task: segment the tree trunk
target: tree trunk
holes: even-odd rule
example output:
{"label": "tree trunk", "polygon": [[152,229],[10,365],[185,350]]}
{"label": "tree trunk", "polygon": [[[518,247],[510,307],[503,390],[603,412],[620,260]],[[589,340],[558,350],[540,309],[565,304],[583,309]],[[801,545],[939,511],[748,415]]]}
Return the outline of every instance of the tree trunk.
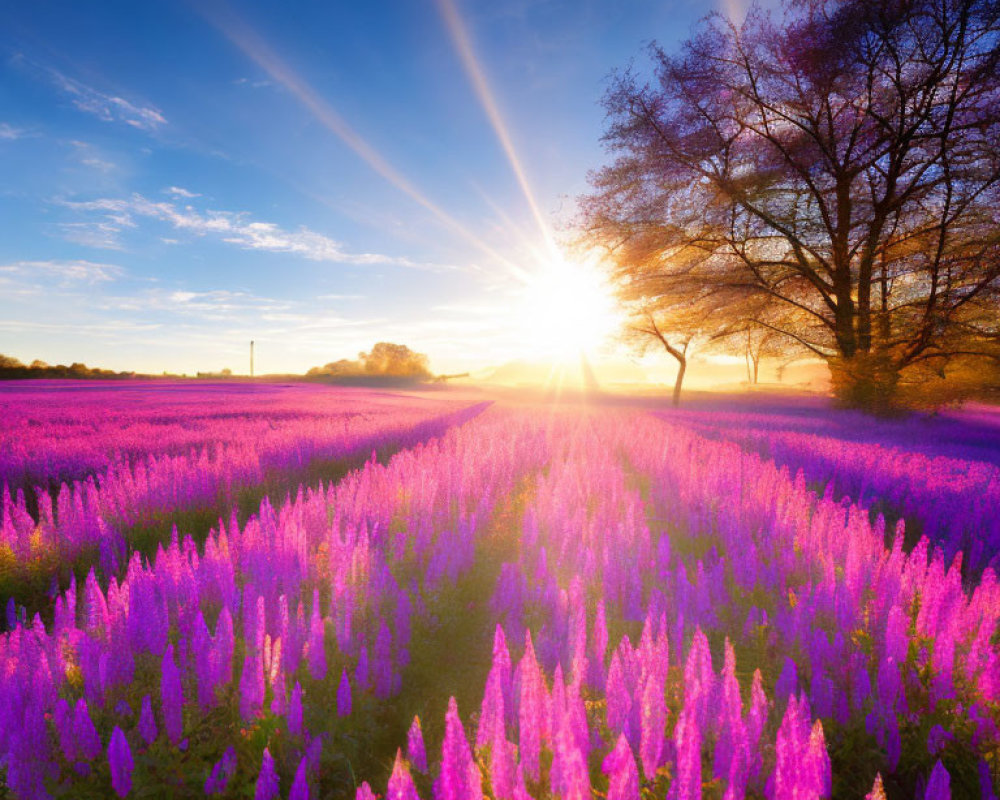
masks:
{"label": "tree trunk", "polygon": [[686,370],[686,355],[682,353],[680,356],[673,354],[678,361],[678,371],[674,384],[672,402],[674,407],[678,407],[680,403],[680,399],[683,381]]}
{"label": "tree trunk", "polygon": [[879,415],[890,415],[899,411],[898,383],[900,375],[898,366],[886,354],[857,352],[852,358],[839,357],[829,360],[833,393],[840,406],[862,410]]}
{"label": "tree trunk", "polygon": [[759,367],[760,359],[760,355],[753,358],[753,377],[752,382],[755,387],[758,383]]}

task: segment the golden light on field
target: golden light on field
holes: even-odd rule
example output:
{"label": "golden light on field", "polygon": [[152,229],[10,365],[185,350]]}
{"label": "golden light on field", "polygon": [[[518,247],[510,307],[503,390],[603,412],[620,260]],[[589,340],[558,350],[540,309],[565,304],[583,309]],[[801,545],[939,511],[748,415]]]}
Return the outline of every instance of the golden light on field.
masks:
{"label": "golden light on field", "polygon": [[580,354],[591,354],[607,342],[620,326],[619,313],[606,278],[595,262],[572,262],[558,258],[548,263],[528,279],[522,297],[522,301],[516,321],[533,355],[565,361],[579,358]]}

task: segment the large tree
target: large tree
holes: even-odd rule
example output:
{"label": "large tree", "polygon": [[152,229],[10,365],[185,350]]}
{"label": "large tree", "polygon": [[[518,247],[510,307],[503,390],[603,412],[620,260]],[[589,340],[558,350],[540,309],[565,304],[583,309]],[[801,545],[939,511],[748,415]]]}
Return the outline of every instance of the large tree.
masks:
{"label": "large tree", "polygon": [[652,76],[645,82],[632,69],[616,76],[605,100],[610,119],[605,140],[616,160],[591,176],[594,190],[582,203],[586,237],[609,247],[625,294],[655,307],[707,304],[707,311],[732,327],[744,308],[765,303],[771,310],[757,321],[829,363],[838,395],[848,404],[874,408],[891,407],[908,378],[932,366],[940,372],[952,358],[996,357],[1000,282],[1000,3],[988,0],[790,0],[776,16],[754,7],[740,27],[720,15],[709,15],[676,55],[652,45]]}

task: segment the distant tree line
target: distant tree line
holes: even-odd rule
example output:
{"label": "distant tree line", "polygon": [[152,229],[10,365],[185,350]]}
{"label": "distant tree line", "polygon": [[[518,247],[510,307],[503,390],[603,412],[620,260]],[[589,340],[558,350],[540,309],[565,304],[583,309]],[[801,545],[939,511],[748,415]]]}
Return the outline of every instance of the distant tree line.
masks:
{"label": "distant tree line", "polygon": [[586,242],[607,248],[621,294],[634,313],[634,334],[663,348],[677,360],[682,380],[690,343],[781,352],[822,358],[830,367],[835,394],[844,405],[881,412],[995,386],[1000,376],[1000,4],[993,0],[790,0],[774,13],[754,5],[742,24],[712,13],[675,54],[652,45],[648,75],[630,69],[615,76],[605,99],[609,122],[604,139],[615,160],[591,175],[593,191],[583,199],[581,225]]}
{"label": "distant tree line", "polygon": [[43,378],[103,378],[107,379],[124,378],[131,378],[137,375],[133,372],[117,372],[110,370],[95,368],[89,368],[85,364],[77,362],[70,365],[50,365],[40,360],[35,360],[26,365],[16,358],[0,354],[0,380]]}

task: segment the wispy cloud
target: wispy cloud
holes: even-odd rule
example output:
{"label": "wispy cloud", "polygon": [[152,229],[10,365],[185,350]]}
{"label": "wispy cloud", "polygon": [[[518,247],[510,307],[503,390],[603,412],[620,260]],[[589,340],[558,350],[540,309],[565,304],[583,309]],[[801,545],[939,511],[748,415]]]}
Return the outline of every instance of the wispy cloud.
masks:
{"label": "wispy cloud", "polygon": [[166,193],[178,198],[191,199],[202,196],[199,193],[193,192],[181,187],[171,186],[163,190]]}
{"label": "wispy cloud", "polygon": [[0,140],[15,140],[23,137],[26,132],[22,129],[14,127],[7,123],[0,123]]}
{"label": "wispy cloud", "polygon": [[93,284],[113,281],[125,274],[122,268],[115,265],[84,260],[40,260],[38,261],[18,261],[0,265],[0,274],[15,276],[20,278],[57,280],[64,285],[75,283],[84,283]]}
{"label": "wispy cloud", "polygon": [[141,130],[152,132],[167,124],[167,120],[159,109],[151,105],[137,104],[119,96],[105,93],[65,75],[57,70],[49,68],[48,74],[55,85],[69,96],[74,106],[80,110],[92,114],[105,121],[121,122]]}
{"label": "wispy cloud", "polygon": [[266,80],[252,80],[244,76],[233,81],[234,85],[241,86],[247,86],[255,89],[266,88],[273,85],[272,81]]}
{"label": "wispy cloud", "polygon": [[79,212],[101,215],[102,219],[62,224],[67,239],[92,246],[120,249],[119,233],[126,228],[135,228],[137,217],[152,219],[168,224],[176,230],[199,236],[212,236],[247,250],[294,254],[310,260],[347,264],[370,265],[380,264],[438,271],[455,267],[419,262],[407,258],[375,253],[356,253],[347,251],[340,242],[303,226],[291,231],[274,223],[252,220],[246,213],[214,210],[199,211],[190,205],[182,206],[169,202],[157,202],[135,193],[128,199],[107,198],[88,201],[61,201],[62,205]]}
{"label": "wispy cloud", "polygon": [[103,172],[110,172],[116,168],[116,164],[106,159],[99,156],[96,150],[91,144],[82,141],[74,140],[69,143],[75,148],[80,163],[84,166]]}

